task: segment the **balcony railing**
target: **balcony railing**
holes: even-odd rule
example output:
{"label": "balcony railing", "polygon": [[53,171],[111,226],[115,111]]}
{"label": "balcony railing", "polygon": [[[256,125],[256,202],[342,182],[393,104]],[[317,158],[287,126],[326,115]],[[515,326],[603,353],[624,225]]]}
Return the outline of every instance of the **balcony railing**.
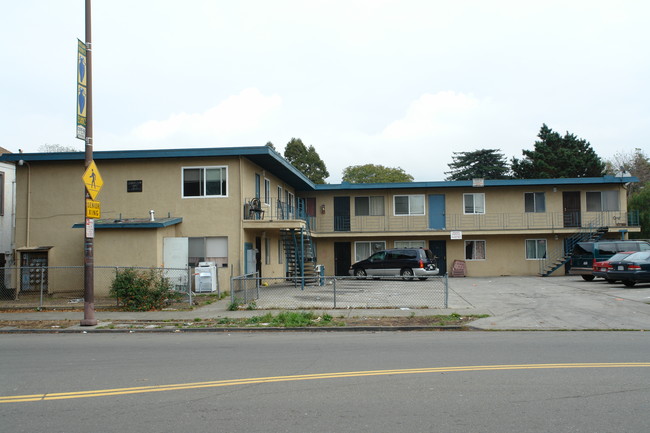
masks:
{"label": "balcony railing", "polygon": [[251,198],[245,200],[243,207],[243,220],[266,220],[270,221],[287,220],[294,220],[299,219],[306,220],[306,214],[301,200],[297,200],[292,203],[276,199],[269,199],[267,204],[262,198]]}
{"label": "balcony railing", "polygon": [[344,217],[322,216],[314,217],[314,221],[310,224],[312,231],[320,233],[335,232],[409,232],[435,230],[456,231],[482,231],[547,230],[592,226],[603,227],[639,227],[639,211],[622,212],[618,210],[608,212],[584,212],[572,214],[560,212],[554,213],[492,213],[479,215],[449,214],[445,215],[445,227],[430,227],[428,216],[360,216]]}
{"label": "balcony railing", "polygon": [[435,230],[454,231],[503,231],[526,230],[549,230],[585,227],[638,227],[640,223],[638,211],[575,212],[514,213],[462,214],[446,214],[444,227],[429,227],[429,216],[395,216],[391,215],[375,216],[352,216],[348,217],[327,215],[308,216],[303,200],[297,199],[292,203],[272,197],[267,204],[263,198],[250,198],[245,200],[243,207],[243,220],[264,220],[268,221],[299,220],[307,221],[310,230],[317,233],[358,232],[411,232]]}

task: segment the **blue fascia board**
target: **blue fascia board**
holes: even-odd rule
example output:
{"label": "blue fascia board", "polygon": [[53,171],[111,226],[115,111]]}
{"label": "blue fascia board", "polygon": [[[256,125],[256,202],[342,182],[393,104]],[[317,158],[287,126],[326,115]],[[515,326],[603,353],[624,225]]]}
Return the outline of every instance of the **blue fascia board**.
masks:
{"label": "blue fascia board", "polygon": [[[178,224],[182,222],[182,218],[168,218],[156,221],[147,221],[125,220],[121,222],[118,220],[96,220],[95,225],[95,229],[156,229]],[[82,223],[73,224],[73,228],[84,228],[86,224]]]}
{"label": "blue fascia board", "polygon": [[[266,146],[257,146],[253,147],[199,148],[177,149],[122,150],[108,151],[93,151],[93,159],[98,160],[125,159],[179,158],[215,156],[236,156],[257,155],[269,153],[270,148]],[[85,152],[44,152],[42,153],[8,153],[0,155],[0,161],[17,161],[22,160],[30,162],[33,161],[58,161],[85,160]]]}
{"label": "blue fascia board", "polygon": [[[605,176],[601,177],[577,178],[535,179],[520,179],[484,180],[484,187],[507,186],[532,186],[577,185],[616,184],[622,184],[634,182],[638,182],[638,178],[630,176],[626,177]],[[357,184],[348,183],[336,184],[321,184],[315,185],[315,191],[334,191],[357,190],[382,189],[456,188],[473,187],[473,181],[434,181],[430,182],[413,182],[391,183],[379,183]]]}

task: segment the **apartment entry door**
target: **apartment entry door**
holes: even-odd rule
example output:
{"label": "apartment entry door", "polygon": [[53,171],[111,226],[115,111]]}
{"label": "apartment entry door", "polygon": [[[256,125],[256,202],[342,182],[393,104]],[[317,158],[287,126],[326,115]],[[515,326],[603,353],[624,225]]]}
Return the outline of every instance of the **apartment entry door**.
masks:
{"label": "apartment entry door", "polygon": [[336,276],[345,276],[349,275],[349,270],[351,263],[351,242],[334,242],[334,251],[335,273]]}
{"label": "apartment entry door", "polygon": [[429,227],[429,229],[444,230],[446,225],[445,222],[445,194],[430,194],[428,197]]}
{"label": "apartment entry door", "polygon": [[436,263],[438,267],[439,271],[439,275],[445,275],[447,270],[446,259],[446,240],[429,240],[429,248],[433,254],[436,259]]}
{"label": "apartment entry door", "polygon": [[344,197],[334,197],[334,231],[350,231],[350,196]]}
{"label": "apartment entry door", "polygon": [[581,227],[581,216],[580,191],[565,191],[563,194],[563,219],[564,227]]}

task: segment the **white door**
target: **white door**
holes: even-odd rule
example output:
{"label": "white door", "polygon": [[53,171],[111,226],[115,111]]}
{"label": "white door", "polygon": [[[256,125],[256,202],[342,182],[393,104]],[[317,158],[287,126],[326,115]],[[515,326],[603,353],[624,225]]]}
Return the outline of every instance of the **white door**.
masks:
{"label": "white door", "polygon": [[188,267],[189,241],[187,237],[168,237],[163,239],[163,262],[165,277],[167,277],[178,290],[186,290],[189,280],[188,273],[180,270]]}
{"label": "white door", "polygon": [[164,238],[163,251],[163,266],[167,268],[186,268],[188,264],[189,241],[187,237],[168,237]]}

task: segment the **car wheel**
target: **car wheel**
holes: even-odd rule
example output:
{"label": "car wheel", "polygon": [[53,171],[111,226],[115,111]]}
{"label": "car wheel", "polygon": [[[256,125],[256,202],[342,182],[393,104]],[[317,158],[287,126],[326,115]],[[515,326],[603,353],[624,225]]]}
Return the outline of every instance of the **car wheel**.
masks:
{"label": "car wheel", "polygon": [[610,279],[606,279],[607,283],[612,284],[613,284],[617,281],[616,280]]}
{"label": "car wheel", "polygon": [[367,275],[364,269],[360,268],[359,268],[354,271],[354,275],[359,278],[365,278]]}
{"label": "car wheel", "polygon": [[412,269],[408,268],[405,268],[401,270],[400,275],[401,275],[403,280],[412,280],[414,274]]}
{"label": "car wheel", "polygon": [[586,281],[593,281],[595,277],[592,275],[582,275],[582,278]]}
{"label": "car wheel", "polygon": [[623,280],[623,284],[627,287],[631,287],[635,286],[636,282],[637,281],[627,280]]}

